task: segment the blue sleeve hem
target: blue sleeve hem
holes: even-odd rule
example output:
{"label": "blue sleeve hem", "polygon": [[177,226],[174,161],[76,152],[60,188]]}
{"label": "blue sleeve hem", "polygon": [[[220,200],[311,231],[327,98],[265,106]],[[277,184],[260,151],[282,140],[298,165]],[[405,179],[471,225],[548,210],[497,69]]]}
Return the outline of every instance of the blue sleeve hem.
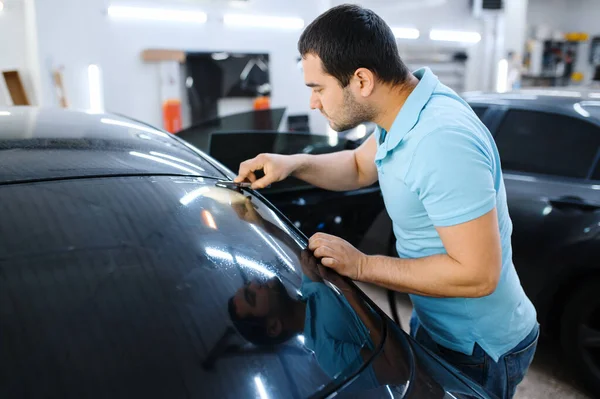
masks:
{"label": "blue sleeve hem", "polygon": [[434,225],[438,227],[447,227],[465,223],[478,218],[492,211],[496,205],[496,201],[495,197],[490,197],[481,203],[476,205],[475,206],[450,215],[444,215],[437,217],[430,217]]}

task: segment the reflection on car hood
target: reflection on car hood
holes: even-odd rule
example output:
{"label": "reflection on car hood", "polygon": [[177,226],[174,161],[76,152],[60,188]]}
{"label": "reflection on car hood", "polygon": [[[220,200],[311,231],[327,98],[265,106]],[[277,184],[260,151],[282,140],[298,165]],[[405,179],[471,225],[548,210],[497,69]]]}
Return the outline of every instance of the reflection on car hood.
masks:
{"label": "reflection on car hood", "polygon": [[[364,362],[379,359],[377,328],[379,317],[352,288],[339,289],[317,276],[315,259],[304,250],[306,242],[253,193],[217,187],[213,179],[182,177],[114,177],[79,180],[66,180],[0,186],[0,237],[0,327],[5,345],[0,346],[0,368],[11,377],[0,385],[0,397],[108,397],[306,397],[346,379],[364,367],[355,391],[390,382],[405,383],[411,371],[401,349],[394,354],[395,368],[374,361],[371,367]],[[230,302],[238,318],[244,312],[262,312],[265,303],[284,310],[269,290],[274,280],[282,281],[287,298],[309,302],[305,284],[313,284],[314,301],[311,308],[322,324],[313,329],[302,328],[278,345],[252,344],[232,317]],[[343,352],[337,353],[335,335],[348,333],[340,326],[328,324],[327,312],[339,312],[334,319],[364,328],[358,339],[349,334]],[[354,312],[358,305],[372,320],[363,322]],[[309,339],[303,331],[318,332]],[[333,339],[323,332],[334,331]]]}
{"label": "reflection on car hood", "polygon": [[128,175],[135,174],[166,174],[217,177],[223,177],[219,170],[180,140],[165,132],[119,116],[29,107],[0,108],[0,183],[36,180],[90,176]]}

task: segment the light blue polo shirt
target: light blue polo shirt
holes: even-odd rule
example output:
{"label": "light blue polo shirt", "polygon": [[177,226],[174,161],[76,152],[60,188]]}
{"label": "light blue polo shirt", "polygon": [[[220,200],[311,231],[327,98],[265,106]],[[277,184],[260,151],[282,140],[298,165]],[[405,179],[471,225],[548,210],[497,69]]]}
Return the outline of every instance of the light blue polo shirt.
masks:
{"label": "light blue polo shirt", "polygon": [[481,298],[435,298],[416,295],[409,295],[422,325],[439,345],[470,355],[476,342],[495,360],[521,342],[538,323],[535,308],[523,290],[513,264],[511,242],[512,224],[509,216],[498,150],[490,133],[464,100],[446,86],[426,67],[413,73],[420,81],[399,112],[389,132],[379,127],[374,134],[378,144],[375,162],[377,166],[380,185],[387,210],[392,220],[400,258],[417,258],[447,253],[435,227],[457,225],[477,218],[496,208],[502,245],[502,271],[495,293]]}

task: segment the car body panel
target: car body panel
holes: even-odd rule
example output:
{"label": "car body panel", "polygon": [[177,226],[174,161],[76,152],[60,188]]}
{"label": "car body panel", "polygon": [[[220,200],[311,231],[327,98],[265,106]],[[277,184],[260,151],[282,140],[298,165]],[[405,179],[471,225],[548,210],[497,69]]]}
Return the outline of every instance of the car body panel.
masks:
{"label": "car body panel", "polygon": [[2,167],[0,171],[0,183],[27,181],[38,179],[141,174],[165,174],[214,177],[221,178],[225,177],[218,169],[207,160],[200,157],[188,146],[181,145],[182,141],[168,133],[115,115],[93,114],[47,108],[21,107],[1,108],[6,115],[0,115],[0,152],[2,159]]}
{"label": "car body panel", "polygon": [[[216,177],[172,176],[170,164],[139,166],[140,170],[125,169],[117,176],[101,170],[92,176],[83,174],[51,175],[41,168],[17,180],[6,179],[0,186],[0,345],[0,397],[123,397],[294,397],[408,397],[431,398],[452,397],[489,398],[481,388],[420,347],[397,326],[350,281],[319,265],[313,255],[306,256],[306,238],[257,192],[223,186]],[[275,280],[281,281],[288,296],[301,296],[308,279],[337,300],[330,303],[315,301],[317,313],[322,311],[343,330],[366,326],[369,339],[350,342],[361,349],[359,357],[341,359],[346,366],[334,370],[323,368],[328,358],[340,362],[335,353],[307,346],[307,338],[297,333],[279,346],[250,345],[233,325],[228,312],[228,301],[254,283],[264,290]],[[75,164],[90,149],[83,137],[80,144],[69,135],[75,156],[67,155]],[[196,150],[195,165],[205,161],[221,175],[232,175]],[[171,143],[178,151],[186,152],[185,144],[176,140]],[[18,151],[43,152],[43,145]],[[60,128],[60,112],[51,125]],[[0,157],[0,169],[9,160]]]}

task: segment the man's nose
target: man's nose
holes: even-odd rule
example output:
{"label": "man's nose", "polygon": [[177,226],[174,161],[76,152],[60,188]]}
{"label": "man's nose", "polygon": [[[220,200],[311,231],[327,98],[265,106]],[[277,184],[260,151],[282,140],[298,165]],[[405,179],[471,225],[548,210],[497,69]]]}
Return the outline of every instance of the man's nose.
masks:
{"label": "man's nose", "polygon": [[312,93],[310,100],[310,108],[314,110],[317,109],[321,109],[321,104],[319,100],[314,93],[313,95]]}

